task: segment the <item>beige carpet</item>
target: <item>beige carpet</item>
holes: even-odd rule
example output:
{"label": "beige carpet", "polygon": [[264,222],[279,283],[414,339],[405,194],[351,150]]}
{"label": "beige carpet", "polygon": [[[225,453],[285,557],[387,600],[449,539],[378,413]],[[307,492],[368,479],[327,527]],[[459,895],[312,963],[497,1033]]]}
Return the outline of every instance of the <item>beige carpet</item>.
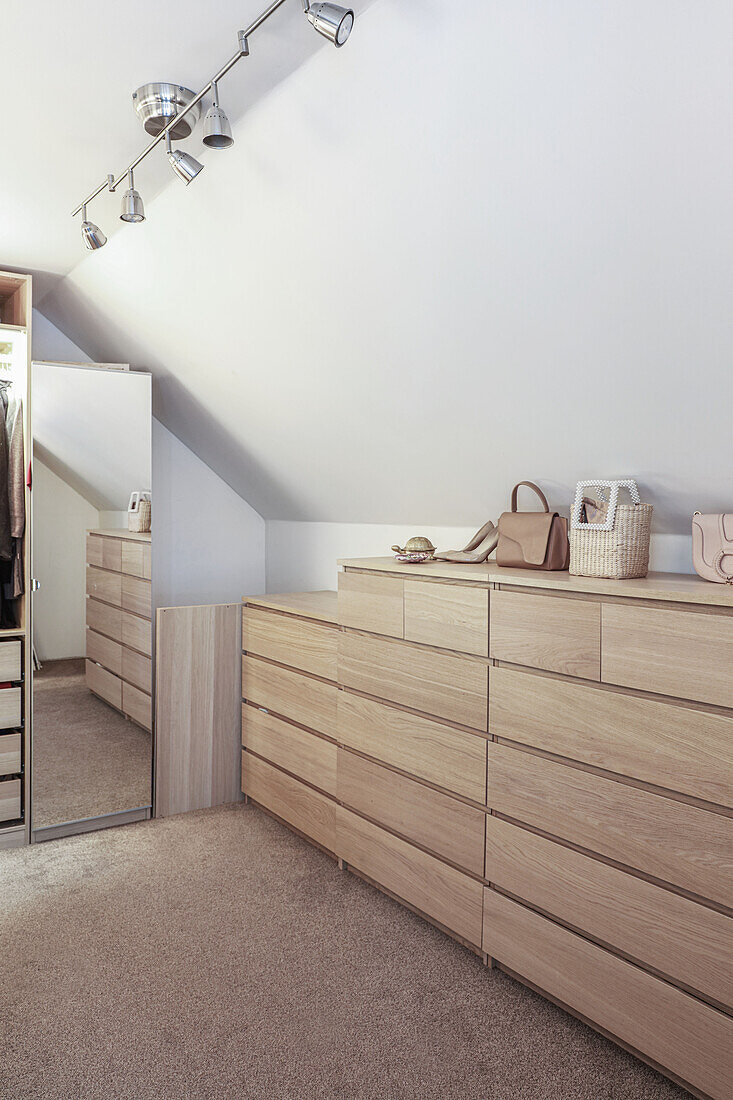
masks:
{"label": "beige carpet", "polygon": [[33,752],[34,813],[33,826],[37,828],[148,805],[151,799],[151,736],[92,694],[85,685],[84,659],[45,662],[42,670],[34,674]]}
{"label": "beige carpet", "polygon": [[310,1100],[316,1098],[387,1100],[677,1100],[688,1095],[580,1023],[499,972],[486,970],[476,957],[327,858],[254,807],[238,805],[48,843],[0,854],[0,1096],[5,1100]]}

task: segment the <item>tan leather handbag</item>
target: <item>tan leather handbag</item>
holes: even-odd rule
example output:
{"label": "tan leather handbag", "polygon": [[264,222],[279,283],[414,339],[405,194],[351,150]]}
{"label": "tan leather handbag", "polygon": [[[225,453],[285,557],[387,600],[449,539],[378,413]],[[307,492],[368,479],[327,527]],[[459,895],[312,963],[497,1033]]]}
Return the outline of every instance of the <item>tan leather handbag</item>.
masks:
{"label": "tan leather handbag", "polygon": [[[567,570],[569,566],[568,522],[557,513],[550,513],[547,499],[539,487],[530,482],[522,481],[513,488],[511,499],[511,511],[501,514],[498,525],[499,537],[495,560],[499,566],[524,568],[548,571]],[[544,510],[540,512],[517,512],[518,488],[523,485],[532,489],[540,499]]]}
{"label": "tan leather handbag", "polygon": [[733,584],[733,514],[703,514],[695,512],[692,521],[692,544],[693,564],[696,571],[703,579],[714,582]]}

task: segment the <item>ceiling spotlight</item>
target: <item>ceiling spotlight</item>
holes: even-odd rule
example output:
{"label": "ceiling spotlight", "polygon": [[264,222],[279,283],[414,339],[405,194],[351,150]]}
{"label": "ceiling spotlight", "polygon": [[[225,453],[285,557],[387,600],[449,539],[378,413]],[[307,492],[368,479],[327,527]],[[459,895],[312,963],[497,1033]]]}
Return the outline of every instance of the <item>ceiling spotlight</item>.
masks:
{"label": "ceiling spotlight", "polygon": [[217,83],[212,81],[213,104],[209,109],[205,117],[203,143],[208,147],[216,149],[225,149],[230,147],[234,142],[229,121],[225,112],[219,105]]}
{"label": "ceiling spotlight", "polygon": [[144,221],[145,217],[143,201],[139,193],[134,187],[134,180],[132,168],[129,172],[129,187],[125,192],[122,199],[120,218],[123,221],[129,223],[138,223]]}
{"label": "ceiling spotlight", "polygon": [[97,225],[92,222],[87,220],[87,215],[86,204],[82,204],[82,224],[81,228],[83,241],[88,250],[96,250],[102,247],[107,243],[107,239],[105,235]]}
{"label": "ceiling spotlight", "polygon": [[187,185],[193,180],[204,167],[199,161],[189,154],[178,150],[172,150],[171,145],[170,131],[166,135],[166,149],[169,162],[176,175]]}
{"label": "ceiling spotlight", "polygon": [[336,46],[340,47],[344,45],[351,33],[354,23],[354,15],[353,10],[343,8],[335,4],[327,2],[318,2],[309,4],[306,13],[309,20],[316,30]]}

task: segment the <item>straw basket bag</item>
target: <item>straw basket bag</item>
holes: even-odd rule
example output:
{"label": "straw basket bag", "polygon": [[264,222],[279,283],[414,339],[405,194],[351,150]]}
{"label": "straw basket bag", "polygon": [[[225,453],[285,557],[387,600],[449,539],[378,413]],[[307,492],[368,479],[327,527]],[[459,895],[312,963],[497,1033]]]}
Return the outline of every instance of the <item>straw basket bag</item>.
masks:
{"label": "straw basket bag", "polygon": [[[610,481],[582,481],[577,484],[571,520],[570,539],[570,573],[576,575],[622,579],[645,577],[648,572],[652,509],[651,505],[642,503],[636,483],[633,479]],[[584,491],[590,488],[596,491],[595,496],[606,509],[601,522],[587,522],[583,519],[585,508]],[[619,504],[618,499],[620,488],[628,489],[633,504]]]}
{"label": "straw basket bag", "polygon": [[130,532],[142,533],[151,532],[151,492],[132,492],[128,508],[128,528]]}

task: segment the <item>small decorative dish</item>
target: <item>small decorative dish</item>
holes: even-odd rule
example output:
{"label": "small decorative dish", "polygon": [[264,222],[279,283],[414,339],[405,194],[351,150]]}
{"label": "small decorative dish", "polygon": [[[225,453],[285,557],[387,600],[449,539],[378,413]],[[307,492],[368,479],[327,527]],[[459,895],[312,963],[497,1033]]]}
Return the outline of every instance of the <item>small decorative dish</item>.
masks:
{"label": "small decorative dish", "polygon": [[420,563],[433,559],[436,549],[433,545],[430,540],[423,536],[416,536],[409,539],[403,548],[395,544],[391,548],[395,553],[396,560],[406,563]]}

